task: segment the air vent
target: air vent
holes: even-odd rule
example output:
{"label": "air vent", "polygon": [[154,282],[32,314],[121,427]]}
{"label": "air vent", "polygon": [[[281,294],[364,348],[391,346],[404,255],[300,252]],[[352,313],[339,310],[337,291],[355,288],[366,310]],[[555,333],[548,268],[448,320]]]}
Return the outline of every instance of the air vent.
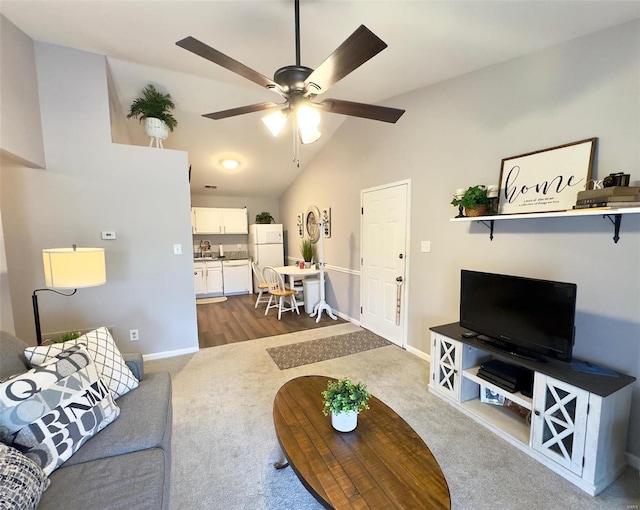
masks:
{"label": "air vent", "polygon": [[207,189],[216,189],[219,187],[216,185],[205,185],[204,187]]}

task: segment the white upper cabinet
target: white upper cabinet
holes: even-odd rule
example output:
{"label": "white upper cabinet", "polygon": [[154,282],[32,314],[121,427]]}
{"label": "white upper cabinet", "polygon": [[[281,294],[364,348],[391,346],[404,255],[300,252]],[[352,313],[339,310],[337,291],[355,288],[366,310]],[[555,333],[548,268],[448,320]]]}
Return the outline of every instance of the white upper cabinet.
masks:
{"label": "white upper cabinet", "polygon": [[248,234],[248,217],[246,208],[214,208],[194,207],[192,210],[192,234]]}

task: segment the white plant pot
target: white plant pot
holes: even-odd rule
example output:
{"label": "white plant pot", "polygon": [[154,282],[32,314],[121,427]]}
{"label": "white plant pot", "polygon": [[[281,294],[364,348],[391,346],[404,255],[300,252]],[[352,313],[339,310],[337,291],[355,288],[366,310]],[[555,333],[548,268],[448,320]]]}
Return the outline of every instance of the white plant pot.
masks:
{"label": "white plant pot", "polygon": [[357,425],[357,421],[358,415],[357,411],[342,412],[336,413],[332,412],[332,426],[337,430],[341,432],[349,432],[355,429]]}
{"label": "white plant pot", "polygon": [[167,124],[163,121],[157,118],[147,117],[149,118],[145,118],[144,125],[145,133],[151,138],[162,140],[166,140],[169,134],[169,130]]}

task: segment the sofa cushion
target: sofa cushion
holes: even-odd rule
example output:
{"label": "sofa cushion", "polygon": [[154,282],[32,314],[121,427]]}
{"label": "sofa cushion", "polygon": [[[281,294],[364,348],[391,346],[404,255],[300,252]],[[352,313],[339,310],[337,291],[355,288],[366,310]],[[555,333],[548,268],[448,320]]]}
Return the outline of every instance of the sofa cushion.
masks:
{"label": "sofa cushion", "polygon": [[89,353],[98,367],[102,377],[116,399],[138,386],[138,380],[127,366],[108,329],[103,327],[85,334],[76,339],[44,346],[28,347],[23,354],[32,365],[40,365],[71,346],[83,343],[87,345]]}
{"label": "sofa cushion", "polygon": [[2,354],[0,357],[0,381],[16,374],[25,372],[29,367],[28,363],[24,355],[24,351],[27,346],[23,341],[7,332],[0,330],[0,351]]}
{"label": "sofa cushion", "polygon": [[38,510],[132,510],[159,510],[168,507],[169,487],[165,485],[165,473],[169,471],[170,460],[162,449],[153,448],[146,450],[73,465],[66,464],[51,475],[51,485],[42,497]]}
{"label": "sofa cushion", "polygon": [[65,461],[91,437],[117,418],[119,411],[109,390],[101,379],[96,366],[82,343],[60,353],[51,360],[24,373],[15,376],[0,384],[0,440],[15,447],[40,465],[47,476]]}
{"label": "sofa cushion", "polygon": [[97,459],[159,446],[169,452],[172,425],[171,384],[170,374],[163,372],[146,374],[145,380],[141,380],[138,388],[119,399],[117,403],[121,411],[119,418],[99,434],[87,441],[80,450],[76,452],[66,465],[91,461]]}
{"label": "sofa cushion", "polygon": [[0,443],[0,509],[31,510],[36,508],[44,491],[48,487],[50,482],[39,465],[15,449]]}

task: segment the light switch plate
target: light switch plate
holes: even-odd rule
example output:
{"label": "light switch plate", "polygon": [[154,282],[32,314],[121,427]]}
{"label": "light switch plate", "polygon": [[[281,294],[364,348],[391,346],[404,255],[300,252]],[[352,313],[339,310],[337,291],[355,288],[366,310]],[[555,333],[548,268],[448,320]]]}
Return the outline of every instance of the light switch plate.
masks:
{"label": "light switch plate", "polygon": [[181,244],[175,244],[174,243],[173,248],[174,255],[181,255],[182,253],[182,248]]}

